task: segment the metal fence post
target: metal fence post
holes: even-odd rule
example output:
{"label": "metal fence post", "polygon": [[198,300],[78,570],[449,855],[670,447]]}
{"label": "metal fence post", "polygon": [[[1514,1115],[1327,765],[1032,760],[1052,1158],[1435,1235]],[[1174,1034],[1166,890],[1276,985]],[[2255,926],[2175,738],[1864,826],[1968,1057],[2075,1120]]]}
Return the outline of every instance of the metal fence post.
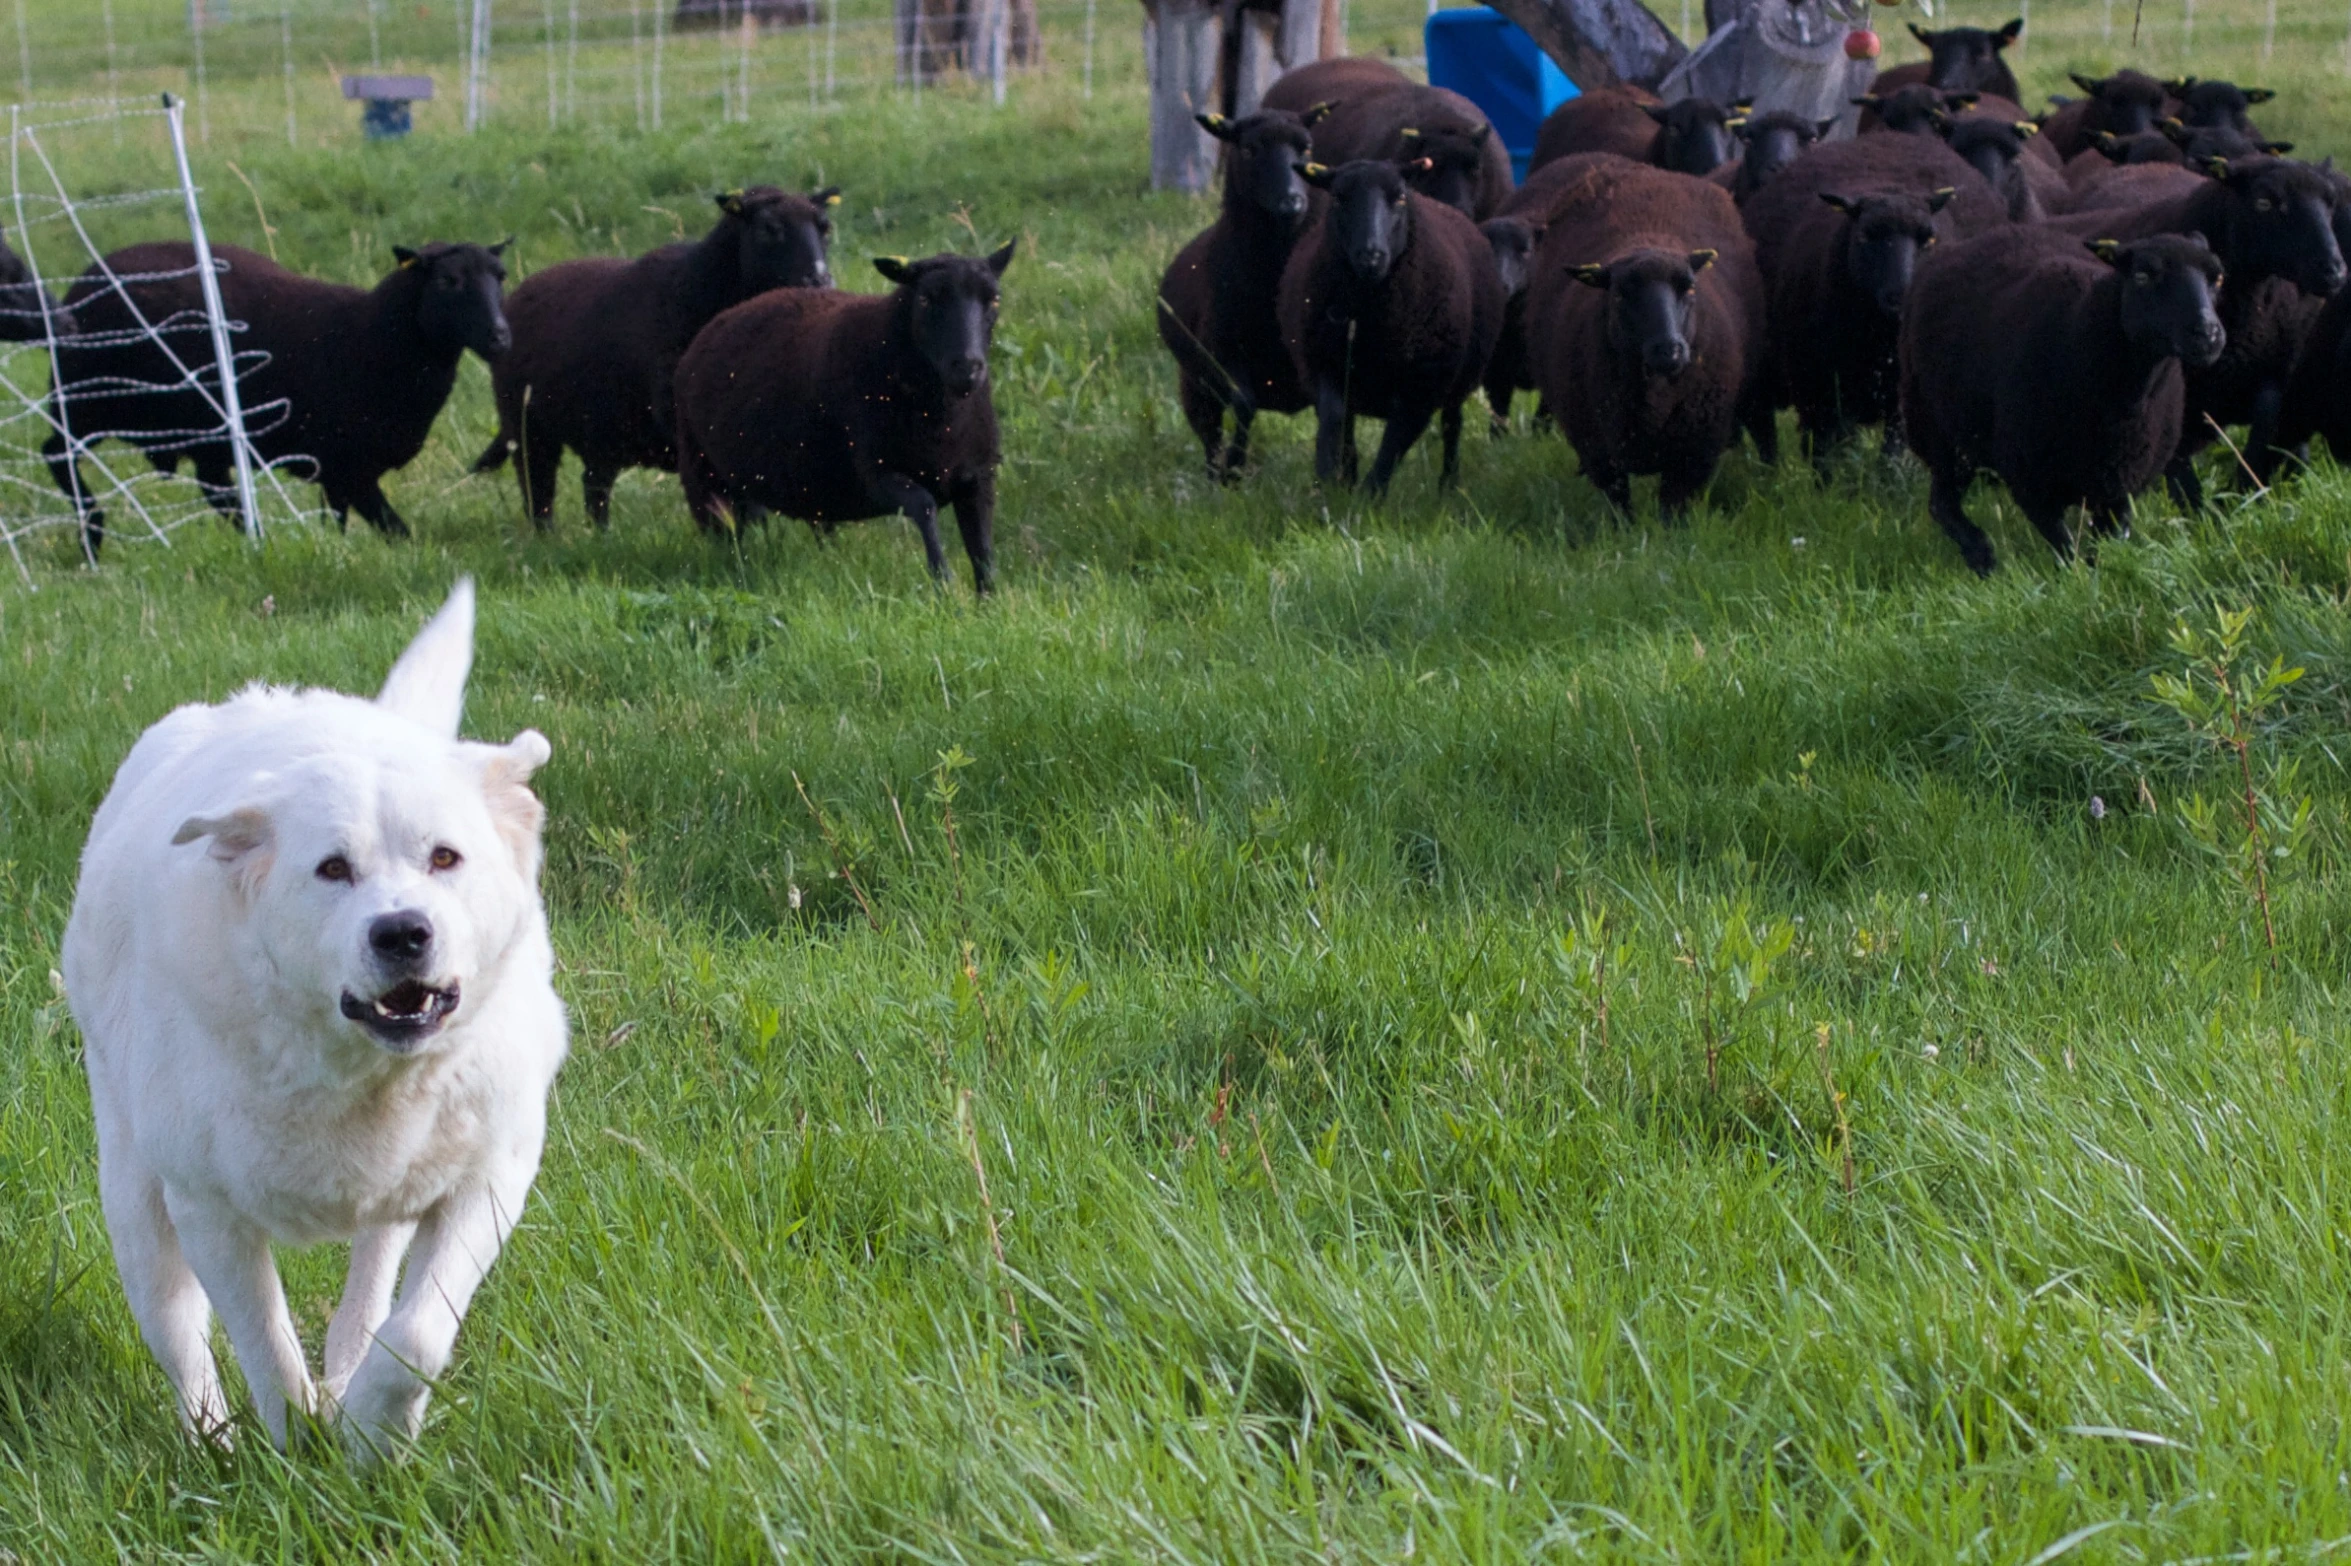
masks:
{"label": "metal fence post", "polygon": [[236,473],[240,504],[250,538],[258,548],[262,541],[263,525],[254,485],[252,453],[244,423],[226,317],[188,157],[180,101],[167,93],[164,98],[183,198],[221,389],[220,404],[227,424]]}

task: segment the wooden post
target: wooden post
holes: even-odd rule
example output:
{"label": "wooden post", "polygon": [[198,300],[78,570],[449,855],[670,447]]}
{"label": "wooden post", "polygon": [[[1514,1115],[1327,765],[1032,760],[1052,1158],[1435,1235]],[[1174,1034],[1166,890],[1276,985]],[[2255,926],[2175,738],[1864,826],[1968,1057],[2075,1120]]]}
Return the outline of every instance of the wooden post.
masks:
{"label": "wooden post", "polygon": [[1149,80],[1152,188],[1203,192],[1208,188],[1216,165],[1216,141],[1197,126],[1193,116],[1212,107],[1221,33],[1216,6],[1205,0],[1145,0],[1145,56]]}

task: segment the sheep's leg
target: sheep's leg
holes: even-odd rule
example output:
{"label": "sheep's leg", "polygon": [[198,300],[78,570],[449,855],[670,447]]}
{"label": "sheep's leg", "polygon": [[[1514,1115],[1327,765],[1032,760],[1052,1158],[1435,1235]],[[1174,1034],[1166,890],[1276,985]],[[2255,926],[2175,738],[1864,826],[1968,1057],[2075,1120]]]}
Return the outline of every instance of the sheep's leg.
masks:
{"label": "sheep's leg", "polygon": [[1180,378],[1179,398],[1186,420],[1203,447],[1205,463],[1212,479],[1229,476],[1229,464],[1220,470],[1219,458],[1223,443],[1223,418],[1226,404],[1209,387],[1205,381],[1187,368]]}
{"label": "sheep's leg", "polygon": [[975,478],[955,495],[953,502],[959,531],[973,574],[976,594],[986,595],[992,592],[994,584],[992,529],[995,498],[993,473],[983,473]]}
{"label": "sheep's leg", "polygon": [[883,473],[876,476],[875,488],[879,496],[904,513],[920,534],[928,569],[934,581],[944,585],[948,575],[937,524],[937,500],[928,489],[912,479],[895,473]]}
{"label": "sheep's leg", "polygon": [[[551,439],[525,440],[520,447],[515,468],[525,508],[536,529],[542,532],[550,530],[563,450],[559,442]],[[583,490],[587,491],[593,480],[593,468],[583,473]],[[591,500],[589,508],[592,516],[594,508]]]}
{"label": "sheep's leg", "polygon": [[1514,377],[1508,370],[1489,370],[1483,388],[1489,408],[1489,435],[1498,438],[1508,434],[1510,411],[1515,392]]}
{"label": "sheep's leg", "polygon": [[[104,541],[104,510],[93,503],[84,486],[78,464],[64,430],[53,428],[42,449],[54,483],[69,501],[80,524],[86,557],[94,564]],[[61,406],[56,413],[62,418]]]}
{"label": "sheep's leg", "polygon": [[[583,497],[586,509],[594,527],[599,531],[609,530],[611,498],[620,472],[618,467],[584,465],[582,476]],[[553,481],[550,476],[542,511],[539,518],[540,526],[545,527],[552,513]]]}
{"label": "sheep's leg", "polygon": [[1231,442],[1224,453],[1222,479],[1229,483],[1238,482],[1247,462],[1255,414],[1255,405],[1252,399],[1245,403],[1235,405],[1233,434]]}
{"label": "sheep's leg", "polygon": [[1317,424],[1315,459],[1315,474],[1318,484],[1329,484],[1335,477],[1349,487],[1355,482],[1352,419],[1344,394],[1338,383],[1327,377],[1318,378],[1314,389]]}
{"label": "sheep's leg", "polygon": [[411,529],[382,492],[378,480],[370,478],[350,490],[351,504],[362,517],[387,537],[404,538],[410,536]]}
{"label": "sheep's leg", "polygon": [[1740,422],[1753,443],[1758,461],[1767,468],[1777,467],[1780,455],[1776,411],[1768,394],[1759,392],[1748,397],[1739,415]]}
{"label": "sheep's leg", "polygon": [[1451,489],[1459,486],[1459,450],[1463,430],[1464,406],[1463,401],[1455,401],[1443,410],[1441,420],[1442,462],[1439,483],[1441,488]]}
{"label": "sheep's leg", "polygon": [[2070,561],[2076,554],[2077,540],[2067,521],[2069,506],[2064,502],[2017,495],[2018,504],[2061,561]]}
{"label": "sheep's leg", "polygon": [[1667,465],[1661,475],[1659,491],[1659,510],[1666,521],[1678,523],[1684,521],[1690,504],[1704,492],[1713,474],[1713,462],[1709,460],[1687,460]]}
{"label": "sheep's leg", "polygon": [[2166,467],[2164,474],[2167,491],[2177,503],[2190,512],[2201,511],[2206,503],[2201,479],[2195,471],[2192,454],[2183,449],[2175,454]]}
{"label": "sheep's leg", "polygon": [[2261,488],[2268,487],[2286,453],[2278,447],[2284,392],[2283,384],[2271,380],[2263,382],[2255,394],[2246,447],[2246,461],[2251,470],[2251,482]]}
{"label": "sheep's leg", "polygon": [[1958,548],[1966,564],[1980,576],[1990,575],[1996,564],[1993,548],[1987,536],[1969,518],[1964,505],[1968,482],[1967,476],[1956,476],[1938,467],[1930,485],[1929,512]]}
{"label": "sheep's leg", "polygon": [[[1383,436],[1364,486],[1368,494],[1377,497],[1384,493],[1405,455],[1425,431],[1435,413],[1432,408],[1416,407],[1409,410],[1397,410],[1384,423]],[[1458,407],[1454,411],[1453,440],[1458,440]]]}

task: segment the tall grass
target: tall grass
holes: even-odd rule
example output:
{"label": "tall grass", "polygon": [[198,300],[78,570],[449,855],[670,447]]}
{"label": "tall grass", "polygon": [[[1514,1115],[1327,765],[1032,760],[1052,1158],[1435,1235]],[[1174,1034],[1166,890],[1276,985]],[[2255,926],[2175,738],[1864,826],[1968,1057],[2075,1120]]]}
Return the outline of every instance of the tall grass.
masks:
{"label": "tall grass", "polygon": [[[1269,420],[1261,471],[1230,493],[1203,483],[1146,310],[1159,266],[1202,209],[1144,193],[1138,112],[1052,88],[1011,116],[958,100],[711,129],[239,151],[291,265],[366,278],[394,242],[519,231],[522,268],[696,229],[710,191],[756,178],[847,187],[839,259],[1019,238],[997,363],[1007,448],[999,599],[930,589],[903,526],[875,522],[822,547],[781,522],[720,550],[693,536],[668,479],[625,483],[610,535],[587,531],[568,472],[552,537],[532,536],[507,481],[465,476],[492,422],[478,366],[394,494],[418,540],[287,530],[258,552],[209,527],[83,569],[61,536],[0,597],[0,1540],[16,1560],[1485,1559],[2303,1560],[2351,1539],[2342,961],[2351,676],[2351,487],[2334,467],[2195,522],[2152,502],[2095,568],[2055,566],[1995,491],[1980,498],[2009,567],[1978,584],[1926,521],[1916,477],[1856,456],[1831,487],[1735,458],[1690,527],[1612,523],[1555,438],[1473,439],[1458,500],[1416,456],[1383,508],[1313,495],[1302,429]],[[460,570],[485,588],[469,733],[548,732],[549,884],[575,1041],[535,1202],[477,1306],[414,1463],[374,1479],[249,1438],[227,1459],[185,1448],[109,1271],[76,1038],[52,977],[80,839],[113,768],[143,724],[258,677],[367,689]],[[2258,735],[2315,808],[2274,899],[2276,970],[2251,903],[2181,823],[2178,800],[2232,789],[2234,761],[2156,697],[2177,620],[2255,607],[2251,656],[2306,669]],[[286,1260],[304,1332],[322,1331],[340,1258]],[[221,238],[258,243],[260,219],[215,196]]]}

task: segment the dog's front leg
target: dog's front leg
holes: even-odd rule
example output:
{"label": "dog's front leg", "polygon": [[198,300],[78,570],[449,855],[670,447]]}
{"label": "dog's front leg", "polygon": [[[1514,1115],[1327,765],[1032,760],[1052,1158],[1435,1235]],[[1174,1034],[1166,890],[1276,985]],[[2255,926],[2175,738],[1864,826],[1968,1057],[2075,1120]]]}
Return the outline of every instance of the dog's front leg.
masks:
{"label": "dog's front leg", "polygon": [[401,1260],[418,1226],[410,1221],[364,1230],[353,1239],[344,1293],[327,1331],[324,1355],[324,1386],[328,1397],[339,1401],[359,1367],[390,1308]]}
{"label": "dog's front leg", "polygon": [[265,1232],[236,1214],[206,1201],[186,1199],[166,1187],[166,1205],[183,1253],[227,1331],[257,1409],[273,1442],[282,1449],[287,1443],[289,1407],[309,1416],[317,1413],[316,1396]]}
{"label": "dog's front leg", "polygon": [[534,1137],[526,1158],[515,1158],[482,1183],[451,1194],[429,1211],[419,1228],[396,1307],[380,1328],[342,1398],[341,1417],[354,1456],[364,1463],[392,1456],[420,1430],[431,1384],[448,1366],[460,1324],[474,1295],[516,1222],[536,1171],[538,1146]]}

